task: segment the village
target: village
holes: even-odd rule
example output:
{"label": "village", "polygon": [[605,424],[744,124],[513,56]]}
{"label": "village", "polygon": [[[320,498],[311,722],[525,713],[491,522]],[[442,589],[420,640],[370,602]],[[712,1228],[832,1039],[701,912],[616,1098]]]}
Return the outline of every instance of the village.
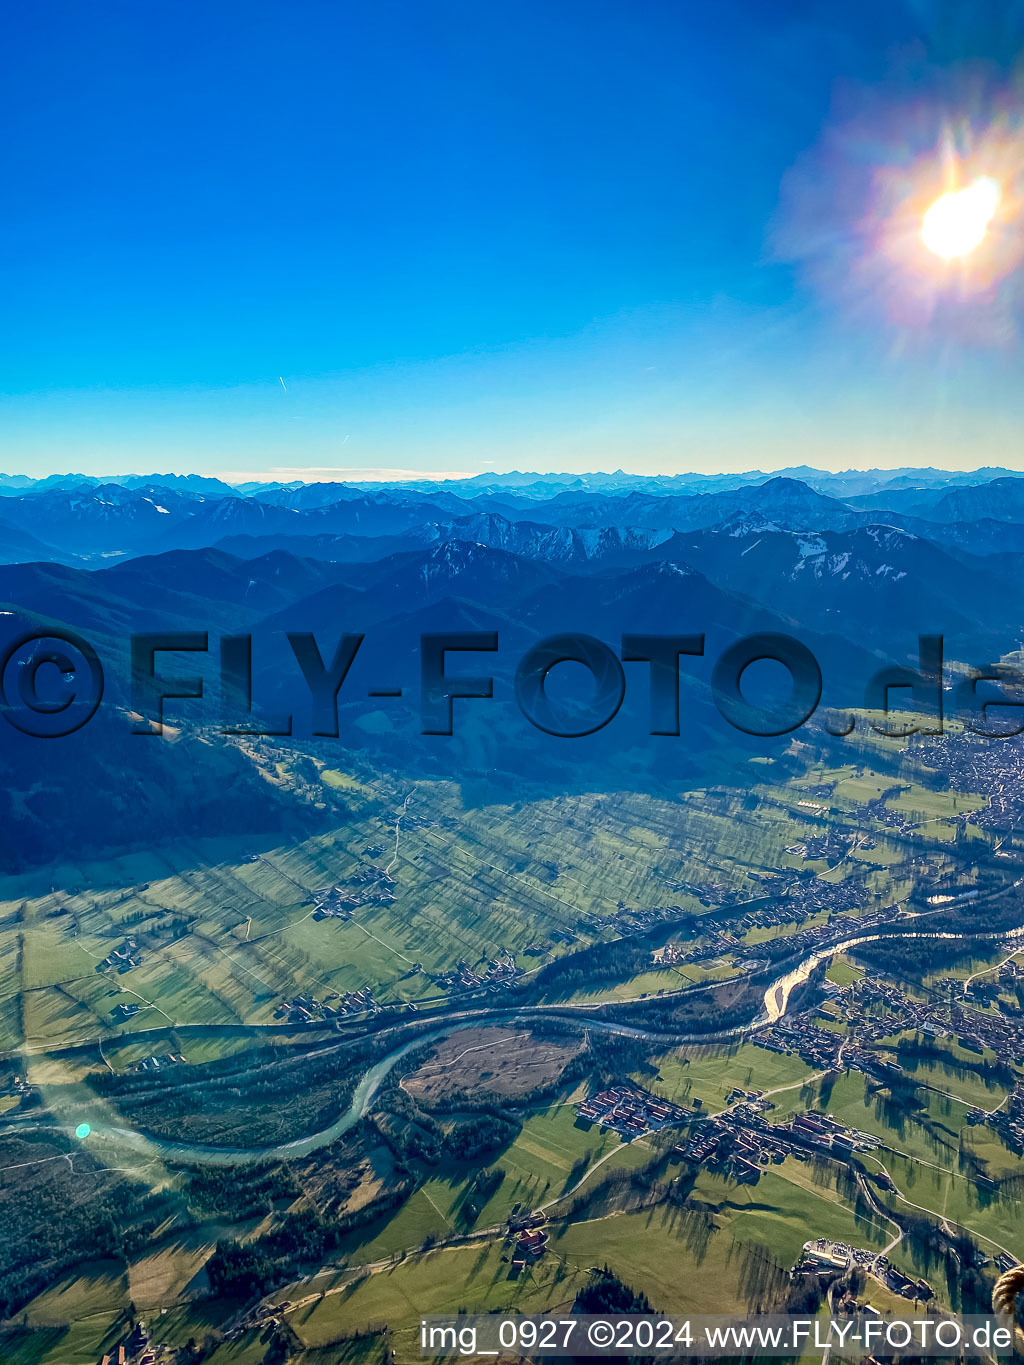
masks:
{"label": "village", "polygon": [[349,920],[356,909],[366,906],[382,907],[393,903],[396,897],[396,885],[394,877],[384,868],[377,865],[371,865],[355,872],[348,887],[336,884],[315,890],[311,897],[314,908],[311,917],[318,922],[329,919]]}
{"label": "village", "polygon": [[514,956],[503,946],[494,958],[488,960],[486,968],[483,972],[473,968],[464,960],[457,962],[452,969],[430,974],[431,982],[450,994],[483,990],[496,990],[511,987],[522,974],[522,969],[517,966]]}
{"label": "village", "polygon": [[941,774],[951,790],[981,794],[988,798],[984,806],[966,816],[966,821],[980,829],[1004,832],[1013,830],[1019,825],[1024,809],[1020,748],[1014,744],[974,744],[968,734],[948,733],[939,738],[935,738],[921,751],[920,760],[923,766]]}
{"label": "village", "polygon": [[631,1084],[616,1084],[576,1104],[578,1119],[617,1132],[628,1141],[673,1124],[689,1121],[700,1107],[699,1101],[694,1101],[694,1108],[689,1110],[652,1094],[641,1087]]}
{"label": "village", "polygon": [[542,1257],[547,1249],[549,1238],[546,1229],[547,1217],[541,1212],[516,1211],[508,1219],[507,1234],[514,1244],[511,1263],[513,1271],[518,1271]]}
{"label": "village", "polygon": [[[925,999],[914,998],[886,981],[864,977],[842,988],[826,981],[821,987],[827,998],[817,1010],[792,1013],[751,1039],[756,1046],[779,1053],[795,1053],[809,1064],[819,1067],[844,1067],[890,1078],[902,1074],[900,1063],[880,1056],[870,1045],[898,1033],[918,1033],[928,1040],[954,1039],[961,1048],[980,1057],[987,1049],[1011,1060],[1024,1055],[1024,1017],[974,1007],[971,1002],[978,989],[952,977],[940,982],[933,995]],[[1011,963],[1003,981],[1014,981],[1018,968]],[[833,1027],[842,1020],[843,1033]]]}
{"label": "village", "polygon": [[358,990],[344,993],[330,992],[320,999],[310,994],[302,993],[280,1002],[274,1011],[274,1019],[283,1019],[290,1023],[312,1025],[320,1021],[335,1020],[350,1015],[379,1012],[379,1007],[374,1000],[372,988],[366,985]]}
{"label": "village", "polygon": [[4,1096],[11,1097],[15,1104],[25,1104],[38,1097],[38,1090],[22,1074],[16,1073],[0,1081],[0,1097]]}
{"label": "village", "polygon": [[874,1136],[851,1128],[839,1122],[831,1115],[812,1110],[794,1116],[784,1123],[772,1124],[764,1116],[774,1106],[757,1091],[748,1092],[737,1089],[730,1098],[730,1108],[718,1114],[707,1116],[686,1141],[675,1147],[676,1154],[688,1162],[728,1174],[741,1183],[756,1183],[765,1165],[779,1164],[790,1156],[806,1161],[817,1151],[847,1159],[853,1152],[874,1150],[880,1143]]}

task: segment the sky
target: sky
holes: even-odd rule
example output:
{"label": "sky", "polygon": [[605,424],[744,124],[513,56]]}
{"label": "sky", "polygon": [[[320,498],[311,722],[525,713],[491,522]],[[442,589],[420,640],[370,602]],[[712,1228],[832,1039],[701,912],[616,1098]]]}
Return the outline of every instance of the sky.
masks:
{"label": "sky", "polygon": [[0,468],[9,473],[168,471],[319,479],[356,470],[456,474],[509,469],[667,471],[918,465],[1023,467],[1016,224],[1008,213],[998,267],[940,278],[917,239],[894,264],[886,218],[916,195],[941,192],[950,141],[975,170],[994,157],[1009,194],[1022,166],[1016,62],[1024,44],[1024,3],[959,1],[663,0],[523,0],[512,6],[397,0],[82,5],[39,0],[6,16],[0,87]]}

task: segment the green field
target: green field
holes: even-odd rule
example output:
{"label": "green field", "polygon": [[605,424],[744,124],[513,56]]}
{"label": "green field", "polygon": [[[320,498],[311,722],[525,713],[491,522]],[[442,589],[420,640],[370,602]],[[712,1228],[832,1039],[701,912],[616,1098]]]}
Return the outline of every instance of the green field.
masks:
{"label": "green field", "polygon": [[827,979],[841,987],[846,986],[862,978],[864,974],[863,970],[853,965],[845,956],[833,958],[826,972]]}
{"label": "green field", "polygon": [[798,1057],[773,1053],[749,1043],[728,1048],[678,1049],[658,1059],[659,1078],[650,1083],[652,1089],[679,1103],[692,1103],[697,1099],[703,1100],[704,1110],[714,1112],[723,1107],[735,1087],[768,1091],[786,1087],[784,1092],[772,1097],[774,1106],[773,1118],[790,1112],[790,1106],[801,1107],[801,1090],[815,1072]]}
{"label": "green field", "polygon": [[[372,985],[380,1002],[420,1000],[436,991],[425,974],[409,974],[416,962],[428,973],[449,970],[460,958],[477,965],[506,947],[528,968],[538,964],[521,950],[540,940],[550,955],[567,950],[549,938],[571,928],[584,944],[601,936],[586,929],[589,915],[614,913],[621,901],[643,909],[665,901],[665,880],[708,876],[685,829],[710,820],[715,827],[729,822],[679,804],[639,796],[582,797],[525,806],[464,808],[450,784],[418,784],[409,806],[419,822],[395,836],[396,808],[377,792],[351,823],[298,844],[232,862],[228,845],[220,857],[168,863],[162,856],[115,860],[90,874],[68,869],[75,893],[23,895],[26,879],[10,879],[0,887],[0,916],[22,917],[22,925],[0,931],[0,1023],[12,1047],[24,1037],[36,1045],[123,1034],[158,1024],[268,1024],[278,1003],[303,990],[344,992]],[[365,849],[379,845],[397,880],[394,904],[363,906],[349,922],[313,919],[311,893],[322,886],[350,884],[370,864]],[[143,964],[126,974],[96,971],[97,963],[131,933],[141,945]],[[114,1024],[110,1013],[121,998],[146,1006],[131,1023]],[[678,974],[666,971],[648,983],[655,991]],[[746,874],[739,866],[726,875],[741,884]],[[173,936],[173,924],[188,926],[184,936]],[[119,881],[128,871],[145,880]]]}
{"label": "green field", "polygon": [[850,1073],[811,1084],[805,1107],[819,1108],[852,1127],[875,1135],[915,1157],[943,1165],[955,1164],[961,1130],[964,1126],[967,1107],[962,1102],[918,1088],[909,1100],[895,1100],[888,1090],[859,1073]]}
{"label": "green field", "polygon": [[[528,1116],[513,1143],[488,1161],[505,1172],[505,1178],[471,1226],[482,1229],[502,1224],[515,1203],[532,1209],[557,1200],[568,1188],[572,1171],[583,1161],[586,1167],[602,1159],[601,1173],[643,1165],[655,1155],[647,1141],[624,1142],[617,1134],[577,1121],[573,1102],[548,1106]],[[444,1176],[431,1176],[381,1229],[371,1225],[366,1233],[348,1240],[345,1253],[354,1263],[365,1264],[398,1251],[415,1249],[428,1237],[443,1237],[468,1231],[458,1212],[476,1168],[461,1167]]]}
{"label": "green field", "polygon": [[[289,1316],[302,1341],[321,1346],[358,1327],[381,1319],[402,1323],[426,1313],[513,1307],[523,1312],[568,1306],[591,1266],[607,1264],[627,1282],[644,1284],[656,1308],[677,1312],[700,1311],[746,1311],[760,1302],[776,1281],[777,1270],[795,1261],[809,1235],[827,1235],[870,1247],[888,1241],[888,1230],[853,1216],[840,1201],[826,1179],[817,1187],[772,1171],[752,1189],[710,1176],[701,1176],[691,1194],[712,1216],[664,1206],[633,1211],[626,1209],[552,1228],[551,1250],[537,1266],[514,1274],[502,1243],[452,1248],[409,1257],[365,1277],[346,1274],[318,1286],[294,1286],[280,1295],[295,1300],[313,1289],[322,1296]],[[401,1326],[392,1335],[400,1359],[411,1359],[415,1348],[415,1325]]]}
{"label": "green field", "polygon": [[915,1206],[937,1218],[946,1218],[958,1224],[979,1239],[982,1249],[992,1256],[1006,1250],[1019,1259],[1024,1257],[1024,1231],[1020,1226],[1018,1198],[1009,1194],[965,1178],[963,1174],[949,1168],[939,1169],[908,1158],[899,1152],[887,1148],[877,1154],[877,1160],[883,1164],[907,1199],[905,1203],[892,1194],[882,1194],[883,1201],[895,1210]]}

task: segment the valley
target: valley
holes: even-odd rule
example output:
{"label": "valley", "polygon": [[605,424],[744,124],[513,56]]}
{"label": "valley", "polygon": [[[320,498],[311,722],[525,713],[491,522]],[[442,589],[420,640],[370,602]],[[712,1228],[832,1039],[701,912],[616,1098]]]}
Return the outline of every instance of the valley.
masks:
{"label": "valley", "polygon": [[[1024,862],[1021,743],[974,735],[950,703],[964,662],[1014,636],[1013,614],[977,613],[979,550],[953,550],[940,524],[922,549],[923,497],[897,533],[878,532],[877,510],[785,477],[721,492],[581,494],[490,494],[469,514],[466,493],[338,494],[319,510],[307,485],[287,517],[235,508],[217,490],[160,501],[165,548],[123,520],[125,552],[101,568],[91,558],[110,530],[83,532],[55,578],[39,564],[4,568],[10,611],[92,632],[115,658],[128,628],[307,629],[373,628],[339,696],[339,737],[220,732],[206,709],[175,700],[165,739],[126,736],[123,674],[95,718],[114,748],[70,740],[42,776],[19,744],[6,752],[9,841],[0,874],[0,1212],[15,1232],[0,1254],[0,1353],[14,1365],[90,1365],[119,1348],[146,1365],[413,1361],[419,1315],[464,1307],[568,1311],[601,1266],[663,1310],[815,1308],[840,1295],[890,1313],[917,1302],[940,1314],[983,1311],[997,1271],[1024,1254],[1014,1215],[1024,1174]],[[555,624],[601,633],[709,623],[708,659],[680,671],[681,736],[646,736],[646,679],[632,677],[623,716],[585,740],[541,742],[510,705],[508,669],[496,660],[494,707],[461,701],[451,739],[417,735],[415,653],[401,645],[432,625],[484,627],[498,613],[511,658]],[[783,626],[811,642],[853,732],[831,733],[831,711],[778,738],[739,737],[714,709],[709,667],[729,635]],[[947,723],[903,708],[904,736],[891,737],[858,699],[861,676],[884,663],[910,664],[941,600],[951,610]],[[61,830],[34,800],[39,783],[79,793]],[[366,708],[359,689],[400,673],[410,694]],[[54,490],[52,525],[90,509],[96,494]],[[281,701],[267,667],[253,675],[261,714]],[[189,544],[230,526],[224,547]],[[135,507],[128,486],[100,505]]]}

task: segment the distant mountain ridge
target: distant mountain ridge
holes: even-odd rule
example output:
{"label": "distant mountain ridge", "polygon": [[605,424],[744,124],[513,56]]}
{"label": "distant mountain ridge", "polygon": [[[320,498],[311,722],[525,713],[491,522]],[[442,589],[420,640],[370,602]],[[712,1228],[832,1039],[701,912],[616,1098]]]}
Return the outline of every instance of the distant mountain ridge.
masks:
{"label": "distant mountain ridge", "polygon": [[458,479],[411,479],[398,484],[355,479],[316,483],[270,480],[231,484],[217,478],[193,474],[134,474],[94,476],[74,473],[48,475],[40,478],[22,474],[0,474],[0,497],[12,491],[118,483],[125,487],[149,485],[196,491],[209,496],[260,496],[296,494],[318,502],[376,489],[390,488],[474,498],[488,492],[502,492],[540,500],[561,492],[600,492],[642,490],[654,493],[721,491],[755,485],[780,477],[800,480],[816,490],[837,497],[871,496],[887,490],[947,488],[984,484],[1003,477],[1019,477],[1013,470],[997,467],[985,467],[970,471],[947,471],[931,467],[829,471],[806,465],[768,471],[754,469],[739,473],[684,472],[673,474],[639,474],[622,471],[581,473],[487,472]]}
{"label": "distant mountain ridge", "polygon": [[[58,476],[28,485],[13,475],[0,503],[0,562],[14,562],[33,556],[66,562],[97,561],[213,545],[257,556],[277,547],[308,557],[368,561],[409,545],[452,539],[474,540],[552,563],[626,563],[676,533],[709,529],[746,517],[777,528],[814,533],[845,531],[874,524],[889,524],[968,553],[997,553],[1024,548],[1024,499],[1024,477],[1002,474],[988,481],[941,483],[933,470],[913,484],[903,475],[872,491],[833,495],[791,475],[776,475],[758,482],[737,483],[738,476],[722,476],[728,485],[683,492],[684,475],[673,480],[606,475],[597,488],[583,488],[568,478],[524,496],[521,488],[474,487],[472,495],[460,496],[449,486],[312,484],[259,487],[244,494],[219,481],[187,476],[132,476],[119,483]],[[833,483],[860,484],[867,475],[827,476]]]}

